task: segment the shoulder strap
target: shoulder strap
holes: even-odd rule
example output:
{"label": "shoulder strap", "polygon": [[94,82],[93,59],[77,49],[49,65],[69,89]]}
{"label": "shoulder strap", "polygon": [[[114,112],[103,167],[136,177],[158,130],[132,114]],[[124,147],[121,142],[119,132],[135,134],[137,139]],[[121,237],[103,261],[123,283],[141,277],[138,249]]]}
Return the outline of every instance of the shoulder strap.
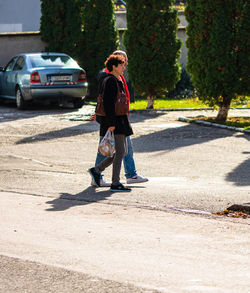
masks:
{"label": "shoulder strap", "polygon": [[[105,89],[107,81],[109,78],[112,78],[112,76],[109,76],[105,77],[102,83],[100,95],[103,96]],[[117,99],[119,99],[121,95],[120,91],[120,87],[118,82],[116,78],[114,78],[116,82],[117,86]]]}
{"label": "shoulder strap", "polygon": [[103,94],[105,90],[107,80],[111,77],[110,76],[106,76],[108,77],[105,77],[103,81],[101,86],[101,90],[100,93]]}

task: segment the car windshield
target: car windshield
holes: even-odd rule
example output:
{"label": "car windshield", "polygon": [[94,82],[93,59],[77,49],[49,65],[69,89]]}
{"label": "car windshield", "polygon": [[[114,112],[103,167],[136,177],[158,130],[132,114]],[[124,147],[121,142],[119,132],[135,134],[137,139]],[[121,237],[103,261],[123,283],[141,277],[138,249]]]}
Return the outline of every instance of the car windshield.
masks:
{"label": "car windshield", "polygon": [[68,56],[62,56],[54,55],[52,56],[31,56],[30,58],[32,66],[33,67],[74,67],[78,67],[77,63],[71,58]]}

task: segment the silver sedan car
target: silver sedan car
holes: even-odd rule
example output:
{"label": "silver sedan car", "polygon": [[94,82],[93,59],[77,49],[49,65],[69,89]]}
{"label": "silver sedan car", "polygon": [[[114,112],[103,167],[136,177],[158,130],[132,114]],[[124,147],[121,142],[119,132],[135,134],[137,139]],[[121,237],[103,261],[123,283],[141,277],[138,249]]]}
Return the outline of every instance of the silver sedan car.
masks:
{"label": "silver sedan car", "polygon": [[86,72],[68,55],[61,53],[30,53],[26,54],[20,54],[12,58],[4,68],[0,67],[0,97],[3,98],[15,99],[17,107],[24,110],[29,103],[36,100],[41,101],[58,102],[58,104],[64,104],[67,102],[72,102],[75,108],[80,108],[83,104],[83,100],[87,92]]}

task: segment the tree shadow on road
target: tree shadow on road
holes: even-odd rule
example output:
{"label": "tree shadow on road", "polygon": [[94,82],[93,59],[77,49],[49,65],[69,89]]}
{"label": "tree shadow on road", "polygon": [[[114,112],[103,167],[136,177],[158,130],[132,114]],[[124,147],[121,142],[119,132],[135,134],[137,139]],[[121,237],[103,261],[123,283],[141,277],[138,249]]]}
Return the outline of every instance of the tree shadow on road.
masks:
{"label": "tree shadow on road", "polygon": [[54,140],[55,139],[69,137],[79,136],[88,133],[94,132],[98,130],[98,126],[92,124],[94,123],[90,122],[84,124],[76,125],[58,130],[55,130],[44,133],[42,133],[28,137],[25,138],[17,141],[16,144],[34,143],[42,141]]}
{"label": "tree shadow on road", "polygon": [[226,180],[230,182],[232,182],[237,186],[250,186],[250,159],[248,159],[238,166],[231,172],[226,176]]}
{"label": "tree shadow on road", "polygon": [[[235,132],[229,130],[221,129],[193,124],[189,124],[182,127],[176,128],[170,128],[159,131],[156,131],[149,134],[138,137],[133,139],[134,152],[143,153],[150,153],[162,151],[170,151],[198,144],[202,144],[211,141],[232,136],[235,135]],[[248,155],[247,159],[233,170],[226,176],[226,180],[230,182],[234,182],[238,186],[246,186],[250,185],[250,160]],[[239,134],[239,136],[247,140],[250,140],[250,136],[247,134]],[[249,154],[249,152],[245,152],[245,154]],[[225,160],[229,159],[225,157]]]}
{"label": "tree shadow on road", "polygon": [[[41,141],[47,141],[60,138],[72,137],[81,135],[87,133],[96,132],[94,131],[99,131],[99,124],[96,122],[89,122],[83,121],[86,123],[81,123],[81,120],[79,120],[79,125],[75,125],[71,127],[62,128],[62,129],[45,132],[30,136],[23,139],[17,141],[16,144],[35,143]],[[149,119],[153,119],[164,114],[160,113],[152,113],[150,114],[144,114],[136,115],[133,117],[134,123],[140,122]]]}
{"label": "tree shadow on road", "polygon": [[227,130],[221,129],[215,130],[214,128],[202,126],[194,124],[188,124],[183,126],[171,128],[167,128],[163,130],[157,131],[151,131],[151,133],[137,137],[132,139],[133,143],[134,151],[139,153],[148,152],[169,151],[193,145],[200,144],[215,140],[232,136],[233,132]]}
{"label": "tree shadow on road", "polygon": [[[227,175],[226,178],[227,181],[232,182],[237,186],[250,186],[250,152],[243,152],[247,157],[247,159],[238,166]],[[250,138],[247,139],[250,140]]]}

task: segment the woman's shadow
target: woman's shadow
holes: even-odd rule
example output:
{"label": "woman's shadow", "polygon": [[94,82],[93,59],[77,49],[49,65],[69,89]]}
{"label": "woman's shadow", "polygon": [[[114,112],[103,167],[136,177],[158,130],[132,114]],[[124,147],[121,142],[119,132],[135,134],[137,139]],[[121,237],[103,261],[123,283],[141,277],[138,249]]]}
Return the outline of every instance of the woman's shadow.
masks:
{"label": "woman's shadow", "polygon": [[[46,211],[63,211],[75,206],[86,205],[92,203],[103,201],[110,197],[113,194],[115,194],[115,192],[111,192],[108,187],[108,189],[101,188],[97,188],[92,186],[89,186],[89,187],[79,193],[73,195],[68,193],[61,193],[59,197],[52,200],[46,202],[46,204],[50,204],[52,206],[48,208],[47,207]],[[146,188],[143,186],[130,186],[134,189],[139,188]]]}
{"label": "woman's shadow", "polygon": [[98,191],[101,190],[94,187],[90,186],[89,187],[79,193],[74,195],[67,193],[61,193],[59,197],[52,200],[46,202],[46,203],[51,205],[51,207],[47,208],[46,211],[63,211],[75,206],[84,205],[91,203],[102,201],[111,196],[112,192],[108,189],[102,190],[104,191]]}

